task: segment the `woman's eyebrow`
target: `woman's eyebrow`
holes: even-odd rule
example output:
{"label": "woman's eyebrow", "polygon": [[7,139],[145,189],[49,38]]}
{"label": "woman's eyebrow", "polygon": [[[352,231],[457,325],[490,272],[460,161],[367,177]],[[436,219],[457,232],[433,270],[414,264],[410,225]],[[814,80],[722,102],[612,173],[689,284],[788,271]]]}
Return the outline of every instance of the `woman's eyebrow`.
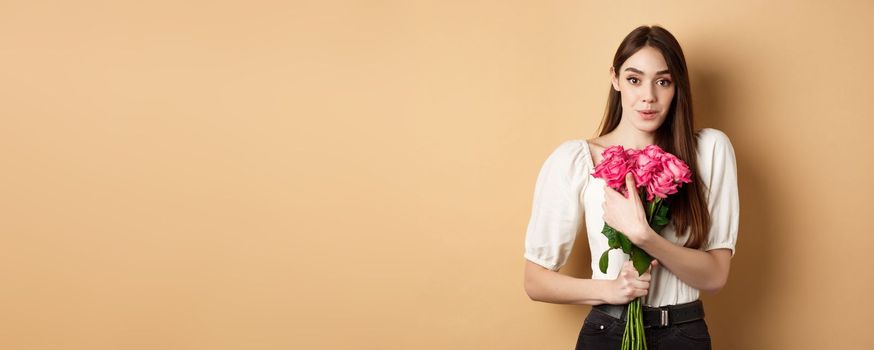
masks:
{"label": "woman's eyebrow", "polygon": [[[644,74],[644,72],[638,69],[631,67],[629,67],[624,70],[626,71],[631,71],[640,74]],[[655,74],[658,75],[667,74],[671,73],[667,69],[665,70],[659,71]]]}

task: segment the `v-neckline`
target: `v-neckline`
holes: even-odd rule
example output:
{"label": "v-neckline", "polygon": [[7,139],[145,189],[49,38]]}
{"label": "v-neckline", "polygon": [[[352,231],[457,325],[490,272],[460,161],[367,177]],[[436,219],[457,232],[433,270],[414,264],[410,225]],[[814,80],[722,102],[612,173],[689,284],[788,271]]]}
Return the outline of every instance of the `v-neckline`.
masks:
{"label": "v-neckline", "polygon": [[[596,166],[593,153],[592,154],[592,149],[590,145],[588,140],[584,139],[582,140],[586,147],[586,152],[588,152],[589,156],[589,165],[591,165],[591,169],[593,173]],[[589,175],[592,175],[591,171]]]}

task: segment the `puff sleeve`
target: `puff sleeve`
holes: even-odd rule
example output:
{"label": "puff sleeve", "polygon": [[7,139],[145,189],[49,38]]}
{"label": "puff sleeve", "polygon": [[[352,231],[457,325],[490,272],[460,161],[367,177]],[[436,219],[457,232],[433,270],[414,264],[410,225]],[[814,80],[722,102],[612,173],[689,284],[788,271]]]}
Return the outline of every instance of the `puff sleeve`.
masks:
{"label": "puff sleeve", "polygon": [[524,258],[553,271],[558,271],[565,263],[571,252],[581,221],[583,210],[580,195],[588,178],[586,170],[590,165],[590,156],[580,140],[568,140],[559,145],[547,158],[541,168],[535,184],[532,209],[526,232]]}
{"label": "puff sleeve", "polygon": [[706,137],[708,142],[702,142],[702,147],[699,151],[699,164],[705,165],[704,171],[709,172],[701,179],[706,181],[708,209],[711,217],[711,224],[707,241],[701,246],[704,251],[722,248],[728,248],[734,257],[739,225],[739,199],[737,179],[737,169],[735,155],[732,144],[726,134],[718,130],[709,128],[699,137]]}

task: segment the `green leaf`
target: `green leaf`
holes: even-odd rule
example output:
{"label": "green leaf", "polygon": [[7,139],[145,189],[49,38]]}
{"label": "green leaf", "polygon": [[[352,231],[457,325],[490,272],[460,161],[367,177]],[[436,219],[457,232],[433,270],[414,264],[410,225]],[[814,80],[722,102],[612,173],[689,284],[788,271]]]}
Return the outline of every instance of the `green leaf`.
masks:
{"label": "green leaf", "polygon": [[614,249],[622,248],[620,246],[619,240],[616,237],[615,235],[608,239],[608,244],[609,248]]}
{"label": "green leaf", "polygon": [[667,217],[668,215],[669,207],[666,205],[664,205],[660,207],[657,214],[662,217]]}
{"label": "green leaf", "polygon": [[627,254],[631,254],[633,245],[629,239],[623,234],[622,233],[618,233],[617,237],[618,237],[620,245],[623,251]]}
{"label": "green leaf", "polygon": [[599,260],[599,268],[601,272],[606,274],[608,265],[609,263],[609,253],[611,249],[606,249],[602,254],[602,255]]}
{"label": "green leaf", "polygon": [[631,255],[631,259],[636,270],[637,270],[640,276],[645,273],[653,259],[643,250],[635,246],[634,245]]}
{"label": "green leaf", "polygon": [[614,229],[605,223],[604,228],[603,226],[602,232],[608,239],[608,246],[613,249],[620,248],[619,237],[619,232]]}
{"label": "green leaf", "polygon": [[605,223],[602,229],[602,234],[606,236],[609,239],[614,236],[616,231],[611,227],[609,225]]}
{"label": "green leaf", "polygon": [[662,205],[664,206],[660,206],[656,213],[651,220],[650,225],[656,233],[660,233],[662,229],[670,223],[670,221],[667,215],[669,213],[667,205]]}

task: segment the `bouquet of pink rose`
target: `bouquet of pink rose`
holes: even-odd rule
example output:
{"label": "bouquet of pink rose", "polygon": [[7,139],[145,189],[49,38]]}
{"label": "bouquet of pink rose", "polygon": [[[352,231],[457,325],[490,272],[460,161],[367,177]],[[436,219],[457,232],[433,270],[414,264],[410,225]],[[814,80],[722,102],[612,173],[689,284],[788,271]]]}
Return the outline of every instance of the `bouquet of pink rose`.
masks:
{"label": "bouquet of pink rose", "polygon": [[[627,195],[625,178],[629,172],[633,175],[637,189],[633,190],[646,192],[646,199],[643,203],[648,224],[658,234],[669,222],[669,207],[663,203],[669,194],[674,194],[682,184],[691,182],[691,172],[686,163],[670,153],[664,151],[656,145],[650,145],[639,151],[632,149],[625,150],[621,145],[608,147],[602,154],[604,159],[594,170],[593,176],[604,179],[609,187]],[[609,262],[609,250],[620,249],[629,256],[639,274],[644,274],[653,259],[643,250],[637,247],[622,233],[612,228],[605,222],[602,232],[607,238],[609,247],[600,257],[599,266],[602,273],[606,273]],[[628,305],[626,326],[623,337],[622,349],[646,349],[640,297],[637,297]]]}

